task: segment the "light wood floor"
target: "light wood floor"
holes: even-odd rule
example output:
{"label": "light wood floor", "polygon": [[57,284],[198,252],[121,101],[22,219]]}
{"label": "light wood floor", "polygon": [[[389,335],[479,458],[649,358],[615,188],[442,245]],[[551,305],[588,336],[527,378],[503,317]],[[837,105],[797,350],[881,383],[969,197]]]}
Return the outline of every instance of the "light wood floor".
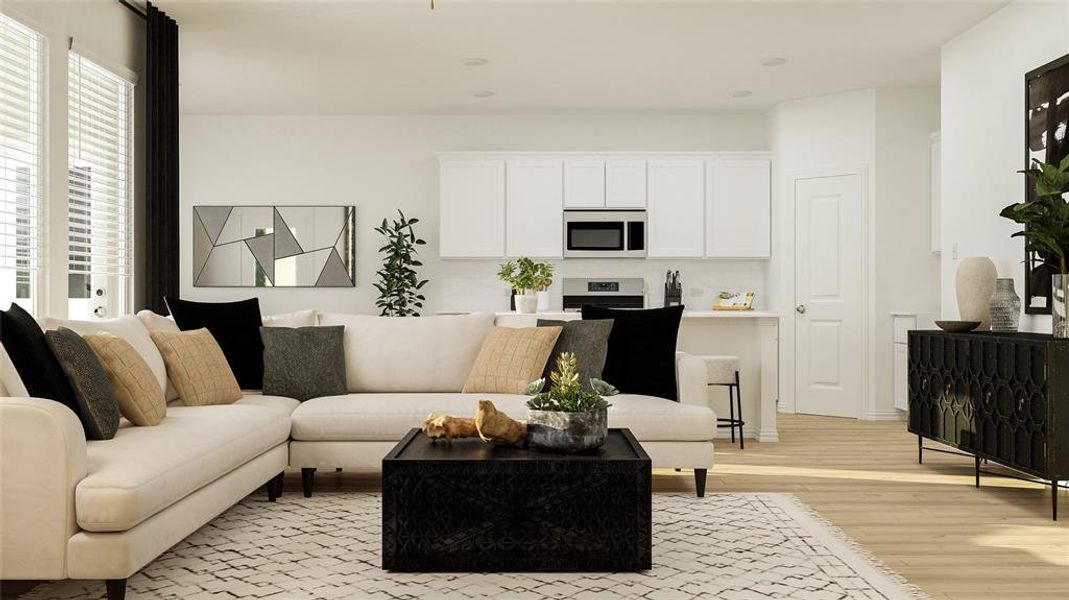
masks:
{"label": "light wood floor", "polygon": [[[745,451],[725,441],[717,443],[717,465],[709,474],[709,491],[768,491],[793,493],[896,571],[937,599],[1069,599],[1069,491],[1060,492],[1063,521],[1050,521],[1050,488],[1008,478],[984,476],[980,490],[973,487],[973,460],[968,458],[927,451],[923,466],[916,463],[916,438],[906,432],[902,422],[868,422],[833,418],[780,415],[780,443],[763,444],[748,440]],[[319,471],[316,490],[378,490],[379,482],[375,476]],[[653,483],[656,491],[693,491],[692,474],[656,470]],[[300,473],[287,473],[285,496],[300,494]],[[2,597],[10,598],[10,587]]]}

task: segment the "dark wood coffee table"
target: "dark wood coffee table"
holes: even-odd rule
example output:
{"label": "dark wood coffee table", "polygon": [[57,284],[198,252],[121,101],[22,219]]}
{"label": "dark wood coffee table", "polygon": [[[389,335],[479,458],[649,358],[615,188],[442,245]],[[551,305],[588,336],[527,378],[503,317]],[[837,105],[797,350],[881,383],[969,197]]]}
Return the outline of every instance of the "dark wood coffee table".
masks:
{"label": "dark wood coffee table", "polygon": [[551,454],[470,439],[434,442],[413,428],[382,461],[382,567],[394,571],[634,571],[652,568],[651,460],[628,429],[611,429],[603,447],[586,454]]}

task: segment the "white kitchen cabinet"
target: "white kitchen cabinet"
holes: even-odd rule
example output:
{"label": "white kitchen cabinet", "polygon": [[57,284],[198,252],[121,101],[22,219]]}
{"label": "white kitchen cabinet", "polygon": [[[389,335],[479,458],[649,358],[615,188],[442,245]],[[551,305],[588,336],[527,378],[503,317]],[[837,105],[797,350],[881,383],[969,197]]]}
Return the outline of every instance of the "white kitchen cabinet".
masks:
{"label": "white kitchen cabinet", "polygon": [[647,207],[647,162],[643,160],[619,159],[613,159],[605,161],[605,208],[612,208],[639,209]]}
{"label": "white kitchen cabinet", "polygon": [[440,242],[440,256],[444,258],[499,258],[505,256],[505,161],[481,159],[442,159],[440,163]]}
{"label": "white kitchen cabinet", "polygon": [[930,167],[930,236],[931,252],[936,253],[941,253],[941,136],[939,131],[931,134],[929,151]]}
{"label": "white kitchen cabinet", "polygon": [[562,258],[563,251],[563,169],[561,160],[523,160],[507,160],[506,173],[506,254],[510,257],[528,256],[542,258]]}
{"label": "white kitchen cabinet", "polygon": [[574,208],[604,208],[606,200],[605,162],[601,160],[565,160],[564,165],[564,207],[569,209]]}
{"label": "white kitchen cabinet", "polygon": [[714,258],[769,258],[771,253],[771,163],[769,158],[747,158],[719,158],[706,161],[705,236],[705,255]]}
{"label": "white kitchen cabinet", "polygon": [[648,161],[647,168],[648,205],[647,210],[648,229],[647,240],[649,257],[701,257],[704,253],[705,162],[699,159],[665,159]]}

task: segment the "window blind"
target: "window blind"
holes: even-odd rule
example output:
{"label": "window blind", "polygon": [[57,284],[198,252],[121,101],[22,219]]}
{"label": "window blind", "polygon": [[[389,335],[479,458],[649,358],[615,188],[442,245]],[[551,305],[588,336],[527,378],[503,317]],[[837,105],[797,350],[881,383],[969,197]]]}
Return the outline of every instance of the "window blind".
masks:
{"label": "window blind", "polygon": [[133,207],[132,148],[133,84],[72,51],[69,55],[69,114],[68,215],[69,271],[72,275],[80,274],[127,277],[132,273]]}
{"label": "window blind", "polygon": [[33,310],[32,301],[35,297],[40,254],[40,218],[42,202],[43,145],[42,100],[43,70],[43,39],[41,35],[5,15],[0,14],[0,127],[0,301],[28,300],[26,308]]}

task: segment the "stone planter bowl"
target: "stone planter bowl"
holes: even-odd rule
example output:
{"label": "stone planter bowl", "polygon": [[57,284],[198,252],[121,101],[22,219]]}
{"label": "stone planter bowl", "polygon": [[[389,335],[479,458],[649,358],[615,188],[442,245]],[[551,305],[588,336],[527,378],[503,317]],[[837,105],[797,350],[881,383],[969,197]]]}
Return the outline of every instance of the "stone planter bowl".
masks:
{"label": "stone planter bowl", "polygon": [[562,453],[576,453],[600,447],[604,442],[607,435],[607,409],[577,413],[557,411],[528,410],[527,427],[527,437],[528,445],[537,450]]}

